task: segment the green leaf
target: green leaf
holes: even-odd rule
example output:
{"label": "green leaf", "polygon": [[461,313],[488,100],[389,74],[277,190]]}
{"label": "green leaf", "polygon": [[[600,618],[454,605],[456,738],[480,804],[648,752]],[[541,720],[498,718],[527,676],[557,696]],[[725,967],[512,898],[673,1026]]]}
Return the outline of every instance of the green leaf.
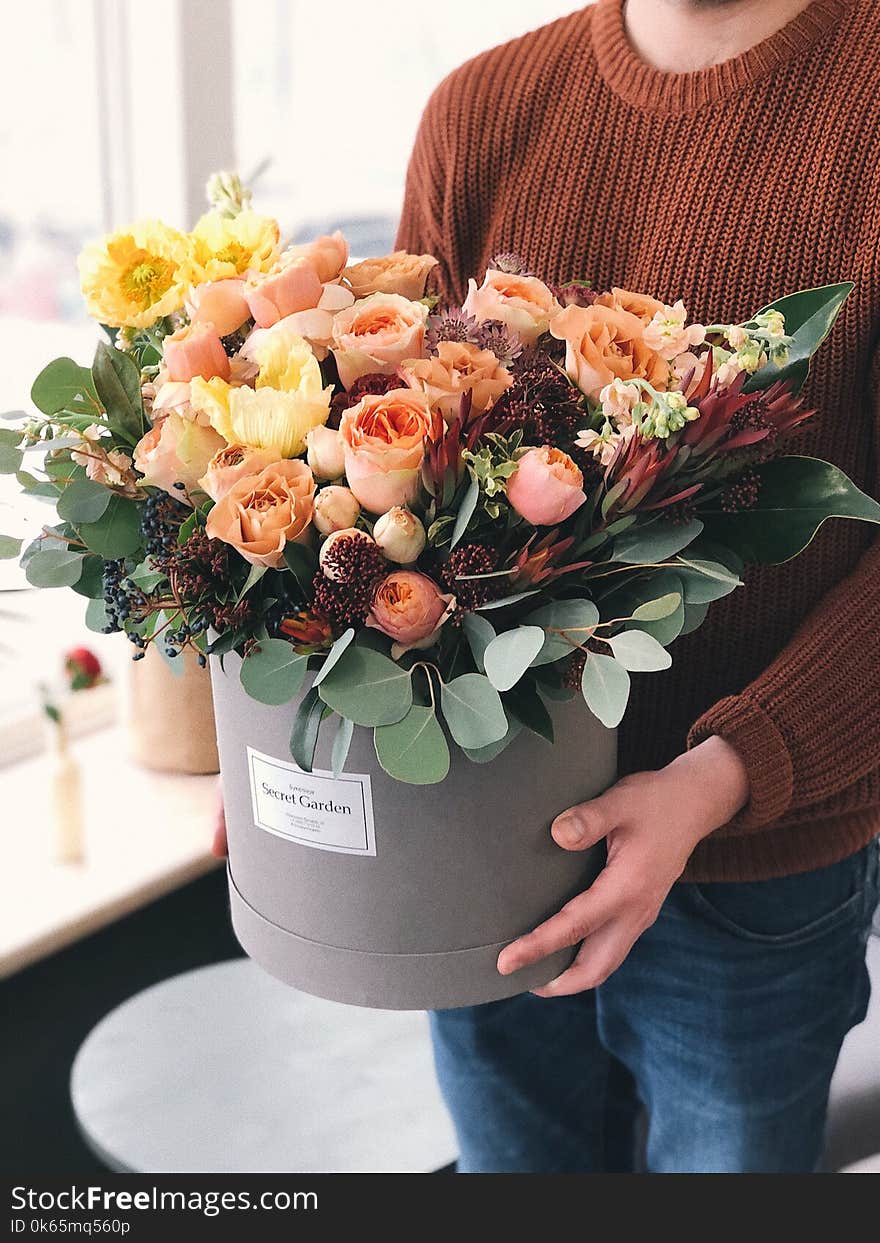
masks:
{"label": "green leaf", "polygon": [[657,640],[644,631],[636,629],[628,629],[610,638],[609,643],[616,659],[627,671],[658,671],[670,667],[672,660],[671,656]]}
{"label": "green leaf", "polygon": [[241,601],[244,597],[262,578],[265,574],[268,567],[261,565],[251,564],[246,580],[236,598],[237,603]]}
{"label": "green leaf", "polygon": [[103,633],[109,621],[107,614],[106,605],[102,598],[91,598],[87,606],[85,616],[86,627],[91,631],[97,633]]}
{"label": "green leaf", "polygon": [[511,606],[535,595],[538,594],[538,589],[532,589],[519,592],[504,598],[491,601],[479,607],[478,611],[482,613],[488,611],[495,610]]}
{"label": "green leaf", "polygon": [[553,743],[554,739],[554,730],[552,718],[534,682],[530,679],[524,679],[503,696],[503,702],[509,714],[527,729]]}
{"label": "green leaf", "polygon": [[477,749],[471,749],[463,748],[464,753],[470,761],[479,764],[489,763],[504,751],[520,733],[523,727],[519,721],[511,719],[508,729],[503,738],[485,747]]}
{"label": "green leaf", "polygon": [[500,691],[506,691],[512,688],[521,678],[544,645],[545,633],[539,626],[525,625],[502,633],[490,642],[484,653],[486,675],[493,686]]}
{"label": "green leaf", "polygon": [[31,388],[31,400],[43,414],[51,415],[71,407],[79,413],[88,413],[91,409],[96,415],[101,412],[90,369],[81,366],[69,357],[61,357],[50,362],[38,375]]}
{"label": "green leaf", "polygon": [[336,712],[363,726],[389,725],[399,721],[408,713],[413,701],[413,696],[410,672],[379,652],[351,644],[319,685],[318,690],[324,702]]}
{"label": "green leaf", "polygon": [[441,704],[443,713],[453,738],[462,748],[476,750],[498,741],[504,737],[508,729],[508,722],[499,693],[491,684],[487,678],[477,673],[467,673],[441,685]]}
{"label": "green leaf", "polygon": [[24,492],[31,496],[47,499],[57,499],[60,489],[55,483],[48,480],[40,480],[29,472],[20,469],[16,474],[16,480]]}
{"label": "green leaf", "polygon": [[615,540],[612,560],[632,564],[653,564],[667,560],[683,549],[701,534],[704,524],[697,518],[687,523],[675,524],[664,521],[656,521],[645,527],[626,532]]}
{"label": "green leaf", "polygon": [[682,559],[677,572],[684,586],[684,598],[686,604],[695,604],[710,603],[731,593],[742,583],[738,576],[719,563],[706,560]]}
{"label": "green leaf", "polygon": [[241,684],[250,697],[264,704],[277,706],[289,702],[301,689],[307,668],[308,656],[297,653],[291,644],[282,639],[262,639],[258,648],[253,649],[242,661],[240,673]]}
{"label": "green leaf", "polygon": [[73,584],[73,590],[82,596],[93,599],[103,598],[103,574],[104,562],[100,557],[86,554],[83,558],[82,572],[77,582]]}
{"label": "green leaf", "polygon": [[25,433],[19,428],[0,429],[0,445],[6,445],[14,447],[19,446]]}
{"label": "green leaf", "polygon": [[463,536],[476,508],[479,497],[479,485],[476,478],[472,477],[459,509],[452,535],[450,549],[454,549]]}
{"label": "green leaf", "polygon": [[701,626],[707,615],[710,607],[709,603],[703,603],[701,604],[687,604],[685,607],[685,617],[680,632],[681,636],[691,633]]}
{"label": "green leaf", "polygon": [[319,686],[337,663],[355,636],[355,628],[348,628],[334,643],[327,654],[323,664],[314,679],[313,686]]}
{"label": "green leaf", "polygon": [[284,560],[287,567],[294,576],[299,590],[304,598],[311,598],[312,590],[312,583],[317,567],[317,559],[313,551],[303,545],[292,542],[287,542],[284,549]]}
{"label": "green leaf", "polygon": [[9,560],[17,558],[21,554],[22,539],[13,537],[6,535],[0,535],[0,560]]}
{"label": "green leaf", "polygon": [[26,571],[27,581],[37,588],[69,587],[77,582],[81,574],[84,558],[80,553],[60,548],[56,548],[34,553],[27,562]]}
{"label": "green leaf", "polygon": [[476,613],[470,612],[464,614],[462,621],[462,627],[478,670],[485,673],[484,656],[485,650],[488,645],[496,636],[496,631],[489,621]]}
{"label": "green leaf", "polygon": [[634,609],[632,616],[633,620],[646,621],[652,622],[664,619],[674,614],[681,604],[682,598],[678,592],[671,592],[655,599],[645,602]]}
{"label": "green leaf", "polygon": [[829,518],[838,517],[880,524],[880,504],[857,488],[843,472],[828,462],[801,456],[785,456],[757,467],[761,482],[757,502],[752,508],[731,514],[716,512],[707,517],[707,529],[712,538],[740,555],[745,561],[760,564],[777,564],[792,559],[809,544],[822,524]]}
{"label": "green leaf", "polygon": [[541,665],[553,662],[571,654],[577,646],[584,644],[591,637],[592,629],[599,621],[599,610],[593,601],[585,599],[559,600],[528,615],[525,620],[526,624],[540,627],[546,631],[564,631],[563,635],[546,633],[544,643],[532,664]]}
{"label": "green leaf", "polygon": [[394,779],[414,785],[427,785],[442,782],[448,774],[450,763],[448,744],[432,708],[414,704],[399,722],[378,727],[374,731],[374,744],[377,757],[383,769]]}
{"label": "green leaf", "polygon": [[615,728],[621,721],[625,712],[630,692],[630,677],[626,669],[613,657],[590,652],[584,667],[581,685],[583,695],[587,705],[600,722],[608,728]]}
{"label": "green leaf", "polygon": [[14,474],[20,470],[23,460],[23,452],[21,449],[9,444],[0,443],[0,474]]}
{"label": "green leaf", "polygon": [[178,531],[178,546],[185,544],[200,523],[200,516],[198,511],[194,510],[184,521],[181,525]]}
{"label": "green leaf", "polygon": [[98,522],[107,509],[114,494],[109,489],[86,478],[77,478],[62,491],[56,507],[59,517],[74,524]]}
{"label": "green leaf", "polygon": [[353,721],[341,716],[332,746],[331,761],[333,776],[338,777],[343,770],[348,756],[355,726]]}
{"label": "green leaf", "polygon": [[149,595],[165,580],[166,576],[163,572],[154,569],[150,560],[146,559],[127,576],[145,595]]}
{"label": "green leaf", "polygon": [[290,737],[290,751],[295,761],[304,772],[311,772],[319,733],[325,710],[316,690],[313,686],[306,694],[298,706],[294,719]]}
{"label": "green leaf", "polygon": [[113,494],[103,516],[96,522],[79,525],[80,536],[90,550],[107,560],[121,559],[132,555],[141,547],[140,515],[137,504]]}
{"label": "green leaf", "polygon": [[141,393],[140,372],[133,360],[125,353],[103,342],[98,343],[92,367],[92,375],[96,392],[104,407],[108,421],[116,431],[133,444],[137,443],[147,430]]}
{"label": "green leaf", "polygon": [[786,322],[786,333],[793,337],[787,361],[781,366],[770,362],[746,382],[746,391],[750,392],[765,388],[779,380],[788,380],[793,392],[798,392],[807,377],[810,359],[829,334],[844,303],[854,287],[853,282],[843,282],[786,295],[762,308],[758,315],[773,309],[783,312]]}

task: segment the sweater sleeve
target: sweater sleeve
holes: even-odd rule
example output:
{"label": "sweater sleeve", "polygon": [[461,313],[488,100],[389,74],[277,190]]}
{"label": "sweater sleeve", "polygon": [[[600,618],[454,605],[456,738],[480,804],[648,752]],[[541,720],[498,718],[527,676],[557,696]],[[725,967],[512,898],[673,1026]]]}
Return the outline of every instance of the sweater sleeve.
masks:
{"label": "sweater sleeve", "polygon": [[740,693],[718,701],[692,726],[687,743],[690,748],[713,734],[722,736],[739,751],[749,773],[750,802],[722,833],[738,835],[757,831],[789,812],[818,804],[842,792],[880,766],[880,540],[876,540],[850,574],[822,600],[766,671]]}
{"label": "sweater sleeve", "polygon": [[404,198],[395,247],[414,253],[430,253],[440,261],[429,277],[429,289],[445,301],[451,297],[454,284],[452,265],[453,237],[445,210],[447,179],[450,174],[449,128],[446,101],[446,83],[442,83],[430,98],[422,116],[407,169]]}

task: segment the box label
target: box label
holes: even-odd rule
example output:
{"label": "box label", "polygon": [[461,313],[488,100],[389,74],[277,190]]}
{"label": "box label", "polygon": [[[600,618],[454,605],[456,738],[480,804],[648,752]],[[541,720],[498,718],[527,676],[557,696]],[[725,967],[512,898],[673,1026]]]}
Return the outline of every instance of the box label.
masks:
{"label": "box label", "polygon": [[304,772],[295,763],[267,756],[248,746],[247,750],[254,823],[259,828],[302,845],[339,853],[375,856],[376,850],[370,776],[365,774],[343,773],[336,777],[326,771]]}

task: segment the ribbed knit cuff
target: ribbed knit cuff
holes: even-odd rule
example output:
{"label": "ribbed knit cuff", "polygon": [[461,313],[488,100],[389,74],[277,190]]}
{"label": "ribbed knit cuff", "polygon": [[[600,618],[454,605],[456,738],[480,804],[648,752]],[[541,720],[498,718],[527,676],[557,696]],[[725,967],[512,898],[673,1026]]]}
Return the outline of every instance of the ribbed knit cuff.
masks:
{"label": "ribbed knit cuff", "polygon": [[688,747],[692,748],[712,735],[721,736],[736,749],[746,766],[750,785],[750,800],[733,820],[719,831],[720,835],[752,832],[776,820],[785,813],[791,802],[793,791],[793,773],[791,756],[782,734],[772,719],[754,699],[745,693],[720,700],[695,723],[688,736]]}

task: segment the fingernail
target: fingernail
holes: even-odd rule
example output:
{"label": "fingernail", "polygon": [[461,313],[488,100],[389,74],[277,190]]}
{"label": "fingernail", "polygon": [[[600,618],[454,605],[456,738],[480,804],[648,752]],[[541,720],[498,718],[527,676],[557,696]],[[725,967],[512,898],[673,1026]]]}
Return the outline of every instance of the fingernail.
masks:
{"label": "fingernail", "polygon": [[572,848],[579,844],[584,835],[581,827],[573,817],[562,817],[554,827],[553,837],[561,847]]}
{"label": "fingernail", "polygon": [[506,976],[510,974],[516,969],[515,966],[514,956],[506,954],[506,951],[502,951],[496,962],[496,968],[499,974]]}

